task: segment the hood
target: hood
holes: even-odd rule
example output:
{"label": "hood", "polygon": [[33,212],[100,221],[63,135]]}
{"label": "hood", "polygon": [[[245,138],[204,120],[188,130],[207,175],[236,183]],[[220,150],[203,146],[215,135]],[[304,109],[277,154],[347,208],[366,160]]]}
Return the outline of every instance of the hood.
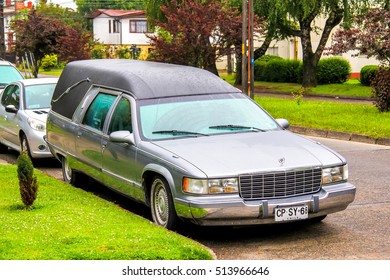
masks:
{"label": "hood", "polygon": [[42,122],[46,122],[49,109],[35,109],[31,110],[25,110],[26,115],[29,117],[42,121]]}
{"label": "hood", "polygon": [[340,164],[344,162],[344,159],[336,153],[318,143],[287,131],[271,131],[269,132],[254,132],[231,134],[218,135],[203,137],[179,139],[154,142],[154,144],[170,152],[195,166],[203,172],[209,177],[235,176],[242,174],[293,169],[298,168],[327,166]]}

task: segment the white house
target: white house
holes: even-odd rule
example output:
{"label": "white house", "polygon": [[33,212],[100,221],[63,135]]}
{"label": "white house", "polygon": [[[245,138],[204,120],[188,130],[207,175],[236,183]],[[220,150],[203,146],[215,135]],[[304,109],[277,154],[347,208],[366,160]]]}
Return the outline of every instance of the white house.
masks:
{"label": "white house", "polygon": [[10,0],[0,0],[0,1],[4,1],[3,12],[4,18],[3,16],[4,24],[4,40],[6,56],[7,59],[13,60],[15,57],[11,58],[7,55],[13,54],[13,48],[15,36],[15,35],[12,29],[11,31],[10,25],[11,21],[19,11],[28,8],[26,9],[31,9],[33,4],[32,1]]}
{"label": "white house", "polygon": [[93,20],[93,28],[94,38],[100,42],[107,45],[127,45],[129,46],[136,45],[136,47],[141,49],[141,56],[148,53],[150,46],[149,40],[145,34],[149,32],[148,24],[146,18],[145,11],[141,10],[121,10],[99,9],[90,16]]}
{"label": "white house", "polygon": [[[279,41],[273,41],[270,45],[266,53],[270,55],[276,55],[286,59],[298,59],[302,60],[302,50],[301,41],[299,37],[295,37]],[[363,66],[368,65],[380,65],[379,61],[374,58],[368,58],[365,56],[357,55],[357,51],[352,51],[345,53],[341,54],[338,56],[345,58],[351,63],[352,73],[351,77],[360,77],[360,71]],[[319,33],[312,32],[311,35],[313,50],[314,52],[317,47],[321,38]],[[317,27],[322,28],[325,26],[325,19],[317,18],[314,23]],[[227,69],[227,63],[225,59],[223,59],[217,63],[218,69]],[[332,35],[336,31],[338,27],[333,29],[325,48],[331,47],[332,43]],[[255,49],[261,46],[262,42],[261,40],[255,41],[254,44]],[[322,58],[331,57],[323,54]]]}
{"label": "white house", "polygon": [[[302,48],[300,38],[296,37],[280,41],[276,41],[272,42],[268,50],[267,49],[267,54],[277,55],[284,58],[293,59],[302,59]],[[379,61],[374,58],[368,58],[365,56],[361,56],[357,55],[357,51],[352,51],[345,53],[338,55],[344,58],[350,62],[352,70],[352,77],[359,77],[361,68],[366,65],[379,65]],[[312,32],[311,35],[313,50],[314,52],[317,47],[321,38],[319,34]],[[325,19],[317,18],[314,24],[318,27],[323,28],[325,25]],[[326,47],[327,48],[331,47],[332,43],[332,36],[338,29],[338,27],[335,27],[332,32],[327,42]],[[323,54],[322,58],[331,57]]]}

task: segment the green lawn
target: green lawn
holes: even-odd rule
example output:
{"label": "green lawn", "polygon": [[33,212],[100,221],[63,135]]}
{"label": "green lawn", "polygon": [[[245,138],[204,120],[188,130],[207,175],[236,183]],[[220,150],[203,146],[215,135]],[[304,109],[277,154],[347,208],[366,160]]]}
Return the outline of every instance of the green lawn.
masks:
{"label": "green lawn", "polygon": [[348,104],[325,101],[310,101],[302,100],[299,106],[295,100],[290,99],[274,98],[256,97],[255,100],[275,118],[285,118],[289,120],[291,125],[304,126],[302,127],[317,128],[338,131],[356,133],[369,136],[376,138],[390,137],[390,112],[384,113],[380,113],[375,106],[371,105]]}
{"label": "green lawn", "polygon": [[43,74],[57,76],[59,77],[61,74],[63,70],[64,69],[53,69],[49,71],[45,71],[44,69],[40,69],[39,72],[39,74]]}
{"label": "green lawn", "polygon": [[181,260],[194,259],[213,259],[208,250],[197,243],[175,233],[156,226],[148,220],[135,215],[115,205],[92,194],[76,188],[36,171],[39,185],[38,197],[31,211],[26,211],[21,201],[15,165],[0,165],[0,260],[73,260],[77,259],[98,260],[144,260],[177,259]]}

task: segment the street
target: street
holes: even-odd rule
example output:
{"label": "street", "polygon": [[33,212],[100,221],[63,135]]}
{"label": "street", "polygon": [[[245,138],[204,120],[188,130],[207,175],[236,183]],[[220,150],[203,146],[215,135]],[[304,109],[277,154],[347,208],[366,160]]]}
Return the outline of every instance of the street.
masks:
{"label": "street", "polygon": [[[218,259],[235,260],[254,260],[258,259],[275,260],[284,260],[293,259],[306,260],[310,259],[323,260],[365,259],[382,260],[390,260],[390,195],[389,191],[390,181],[390,146],[383,146],[319,138],[314,138],[337,151],[345,157],[349,164],[349,179],[357,188],[356,200],[344,211],[329,215],[326,219],[318,223],[304,222],[300,223],[245,227],[210,227],[206,228],[185,224],[178,229],[178,233],[189,237],[211,248],[216,254]],[[119,198],[113,194],[108,194],[104,191],[94,190],[97,194],[114,201],[129,210],[150,219],[149,210],[145,207]],[[39,164],[38,168],[52,176],[62,179],[60,165],[53,160]],[[17,153],[10,150],[9,154],[0,154],[0,162],[15,163]]]}
{"label": "street", "polygon": [[327,139],[315,138],[319,141],[341,153],[348,160],[350,180],[357,188],[356,200],[344,211],[329,215],[326,219],[319,223],[282,224],[278,225],[235,228],[212,228],[207,230],[194,228],[187,232],[189,236],[213,249],[219,259],[269,259],[285,260],[290,259],[306,260],[310,259],[323,260],[365,259],[384,260],[390,259],[390,195],[389,191],[390,181],[390,147]]}

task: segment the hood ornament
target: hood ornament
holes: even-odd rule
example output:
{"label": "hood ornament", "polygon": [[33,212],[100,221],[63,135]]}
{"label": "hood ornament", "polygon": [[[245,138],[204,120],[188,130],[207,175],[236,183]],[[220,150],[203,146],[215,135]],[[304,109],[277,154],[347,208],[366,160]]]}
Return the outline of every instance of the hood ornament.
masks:
{"label": "hood ornament", "polygon": [[280,165],[280,166],[284,166],[285,162],[285,158],[283,157],[278,160],[278,161]]}

